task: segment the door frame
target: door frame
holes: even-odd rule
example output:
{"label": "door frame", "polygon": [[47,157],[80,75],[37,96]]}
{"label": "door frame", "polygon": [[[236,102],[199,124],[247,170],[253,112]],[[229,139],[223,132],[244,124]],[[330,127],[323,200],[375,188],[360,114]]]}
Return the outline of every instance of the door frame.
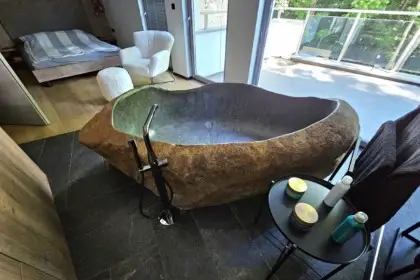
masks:
{"label": "door frame", "polygon": [[195,33],[194,10],[194,0],[185,0],[186,2],[187,15],[188,27],[188,32],[187,37],[188,35],[189,49],[189,54],[191,59],[190,60],[192,72],[192,77],[196,80],[206,84],[212,83],[216,83],[215,82],[203,76],[197,74],[196,60],[196,42]]}
{"label": "door frame", "polygon": [[262,68],[263,58],[267,39],[268,31],[273,14],[274,10],[275,0],[265,0],[263,10],[261,18],[260,34],[258,38],[257,46],[258,46],[256,51],[254,54],[255,56],[253,68],[251,75],[251,84],[257,86],[259,81],[260,75]]}
{"label": "door frame", "polygon": [[147,31],[148,29],[147,19],[148,15],[145,9],[145,5],[144,1],[146,0],[137,0],[138,5],[140,14],[141,23],[144,31]]}
{"label": "door frame", "polygon": [[[274,10],[275,0],[268,0],[264,1],[264,5],[260,23],[261,25],[260,29],[260,33],[258,37],[258,47],[254,55],[255,56],[253,68],[251,75],[251,84],[257,86],[259,79],[262,66],[264,52],[270,23]],[[196,46],[194,14],[194,0],[186,0],[188,26],[188,30],[189,51],[191,59],[191,68],[193,73],[192,77],[197,80],[204,83],[215,83],[213,81],[197,74],[196,65]]]}

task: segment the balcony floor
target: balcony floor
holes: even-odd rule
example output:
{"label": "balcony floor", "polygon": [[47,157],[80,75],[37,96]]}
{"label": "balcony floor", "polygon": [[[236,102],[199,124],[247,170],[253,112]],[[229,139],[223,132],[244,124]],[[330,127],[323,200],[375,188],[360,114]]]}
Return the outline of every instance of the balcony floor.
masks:
{"label": "balcony floor", "polygon": [[278,61],[272,59],[264,62],[258,86],[279,93],[298,97],[311,96],[323,98],[336,98],[345,100],[351,104],[356,110],[359,116],[361,125],[361,134],[362,138],[367,140],[371,138],[382,123],[388,120],[393,120],[401,116],[419,105],[420,97],[420,87],[362,75],[305,64],[298,63],[293,65],[283,66],[278,65]]}

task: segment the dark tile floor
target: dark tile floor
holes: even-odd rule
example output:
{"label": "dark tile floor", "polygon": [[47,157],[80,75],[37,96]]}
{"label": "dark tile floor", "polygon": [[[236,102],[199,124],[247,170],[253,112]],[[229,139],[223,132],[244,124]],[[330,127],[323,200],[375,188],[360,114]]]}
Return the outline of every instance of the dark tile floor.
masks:
{"label": "dark tile floor", "polygon": [[[252,222],[260,197],[239,201],[231,204],[188,211],[177,216],[176,224],[170,227],[161,226],[157,221],[145,219],[139,214],[138,207],[139,186],[135,182],[107,164],[103,158],[78,143],[77,132],[20,145],[23,149],[41,168],[49,177],[57,208],[71,253],[77,274],[80,280],[159,279],[207,279],[211,280],[224,279],[264,279],[285,243],[284,239],[271,222],[266,211],[257,227]],[[298,252],[283,265],[276,275],[278,279],[318,279],[334,267],[311,259]],[[382,279],[381,274],[395,229],[399,226],[406,227],[418,219],[420,207],[418,203],[420,196],[418,191],[387,226],[384,240],[385,244],[381,252],[377,279]],[[361,279],[367,255],[337,274],[333,279]],[[158,206],[158,199],[146,190],[144,205],[147,211],[152,211]]]}

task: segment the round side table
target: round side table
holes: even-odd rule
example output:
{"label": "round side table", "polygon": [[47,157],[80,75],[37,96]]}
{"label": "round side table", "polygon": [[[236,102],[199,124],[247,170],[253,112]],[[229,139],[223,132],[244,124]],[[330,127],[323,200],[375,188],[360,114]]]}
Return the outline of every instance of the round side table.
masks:
{"label": "round side table", "polygon": [[[327,207],[322,201],[332,187],[331,183],[315,177],[306,175],[298,175],[297,177],[304,179],[308,186],[306,193],[298,200],[290,198],[285,192],[288,180],[291,176],[282,179],[274,183],[269,191],[268,200],[270,213],[278,229],[288,240],[288,244],[282,252],[266,279],[269,279],[281,266],[290,255],[297,249],[310,256],[318,260],[329,263],[341,265],[321,279],[327,279],[357,259],[366,252],[370,244],[370,232],[366,227],[360,231],[351,239],[342,245],[338,244],[331,240],[331,235],[335,228],[349,215],[358,212],[348,200],[342,199],[332,208]],[[289,219],[294,209],[294,206],[299,202],[304,202],[310,204],[317,210],[319,217],[318,221],[308,233],[300,231],[292,226]]]}

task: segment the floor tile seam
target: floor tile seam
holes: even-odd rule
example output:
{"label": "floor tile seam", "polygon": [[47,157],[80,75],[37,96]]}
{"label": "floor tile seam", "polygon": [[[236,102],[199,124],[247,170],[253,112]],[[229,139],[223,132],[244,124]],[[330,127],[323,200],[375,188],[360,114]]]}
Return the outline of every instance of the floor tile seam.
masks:
{"label": "floor tile seam", "polygon": [[189,213],[199,233],[205,249],[206,254],[211,258],[212,263],[216,270],[220,280],[224,280],[224,279],[221,274],[218,264],[216,264],[215,260],[212,255],[202,234],[199,226],[193,213],[191,212]]}

